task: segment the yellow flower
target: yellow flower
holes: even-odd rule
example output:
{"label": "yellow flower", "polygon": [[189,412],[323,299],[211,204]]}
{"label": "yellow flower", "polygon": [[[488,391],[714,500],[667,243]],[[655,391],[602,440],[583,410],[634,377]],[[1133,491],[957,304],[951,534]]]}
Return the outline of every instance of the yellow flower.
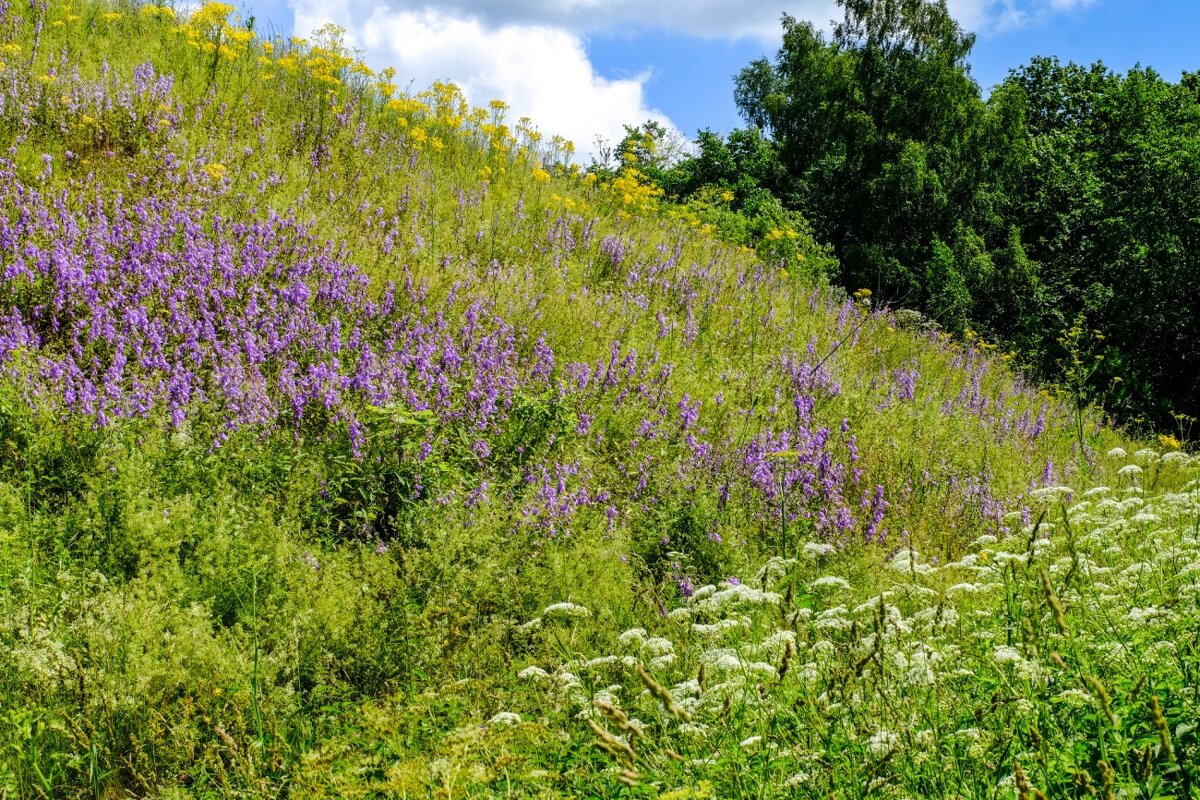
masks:
{"label": "yellow flower", "polygon": [[540,183],[545,183],[551,181],[551,175],[545,170],[539,167],[532,170],[532,176],[534,180]]}
{"label": "yellow flower", "polygon": [[198,28],[212,28],[224,26],[228,17],[234,10],[233,6],[225,3],[217,2],[208,2],[192,14],[189,21],[194,26]]}
{"label": "yellow flower", "polygon": [[203,170],[211,179],[218,181],[222,179],[226,173],[226,165],[219,163],[211,162],[204,165]]}
{"label": "yellow flower", "polygon": [[234,27],[226,25],[223,32],[230,41],[235,44],[241,46],[247,45],[254,37],[253,31]]}
{"label": "yellow flower", "polygon": [[1158,438],[1160,445],[1166,449],[1175,450],[1181,450],[1181,444],[1175,436],[1170,434],[1160,434]]}

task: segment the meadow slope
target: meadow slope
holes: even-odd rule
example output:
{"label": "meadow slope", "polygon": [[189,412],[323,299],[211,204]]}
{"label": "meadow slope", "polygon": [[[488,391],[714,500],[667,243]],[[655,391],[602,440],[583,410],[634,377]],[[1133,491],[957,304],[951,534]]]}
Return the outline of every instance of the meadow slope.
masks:
{"label": "meadow slope", "polygon": [[822,284],[828,252],[800,231],[780,230],[772,257],[720,242],[703,220],[664,203],[634,169],[607,181],[570,166],[570,145],[506,120],[503,104],[473,110],[452,85],[407,94],[357,61],[331,28],[306,41],[262,40],[218,3],[184,14],[152,4],[0,5],[0,197],[0,797],[1037,797],[1187,797],[1197,791],[1200,646],[1200,463],[1172,440],[1132,442],[1067,396],[1026,384],[1005,354],[984,341],[960,341]]}

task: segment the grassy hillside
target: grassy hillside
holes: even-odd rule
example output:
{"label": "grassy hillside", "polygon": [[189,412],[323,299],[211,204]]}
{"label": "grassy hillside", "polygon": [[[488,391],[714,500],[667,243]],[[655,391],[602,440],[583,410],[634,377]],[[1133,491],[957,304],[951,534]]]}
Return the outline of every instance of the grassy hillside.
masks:
{"label": "grassy hillside", "polygon": [[0,6],[0,215],[0,797],[887,797],[1052,795],[1187,797],[1196,765],[1200,465],[1171,442],[1131,443],[1067,399],[1028,386],[986,342],[956,342],[819,284],[826,250],[798,235],[781,262],[717,241],[701,221],[665,206],[634,173],[607,183],[565,166],[570,146],[506,121],[503,104],[471,110],[452,86],[409,95],[353,59],[330,29],[307,41],[262,41],[214,3],[185,18],[165,6]]}

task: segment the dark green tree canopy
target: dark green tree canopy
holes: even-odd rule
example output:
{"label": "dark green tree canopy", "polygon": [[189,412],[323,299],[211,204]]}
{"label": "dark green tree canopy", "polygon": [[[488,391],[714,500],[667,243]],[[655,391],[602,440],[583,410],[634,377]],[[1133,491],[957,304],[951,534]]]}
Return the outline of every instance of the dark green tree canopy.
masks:
{"label": "dark green tree canopy", "polygon": [[[975,38],[953,21],[943,0],[838,0],[844,15],[828,37],[809,23],[783,15],[781,45],[774,59],[757,59],[735,78],[735,101],[749,127],[724,136],[701,131],[693,155],[661,169],[654,166],[654,128],[631,128],[621,148],[635,154],[670,197],[688,204],[732,240],[761,248],[771,231],[797,231],[803,252],[849,291],[868,287],[880,302],[918,309],[952,332],[973,328],[1016,349],[1032,371],[1103,403],[1121,419],[1172,428],[1176,412],[1200,418],[1200,73],[1186,73],[1174,84],[1147,68],[1116,75],[1099,63],[1086,67],[1041,56],[1015,71],[984,100],[967,64]],[[1063,365],[1082,363],[1088,364],[1064,378]],[[831,261],[818,243],[828,243],[837,262]],[[1089,353],[1069,352],[1086,341]]]}
{"label": "dark green tree canopy", "polygon": [[[961,227],[971,231],[985,251],[1012,246],[1002,207],[1012,163],[1020,159],[1020,138],[1009,134],[1020,113],[1009,105],[991,111],[965,64],[975,39],[951,18],[943,0],[842,0],[844,18],[828,40],[809,23],[783,16],[783,42],[774,62],[762,58],[746,67],[736,78],[735,100],[745,119],[772,139],[788,179],[784,200],[811,220],[818,235],[833,244],[842,262],[842,279],[848,286],[869,288],[888,301],[920,308],[956,328],[988,288],[973,281],[970,264],[949,265],[937,245],[954,241]],[[930,274],[943,275],[956,287],[953,313],[941,314],[946,288],[928,284]],[[931,274],[923,267],[934,261],[941,266]]]}

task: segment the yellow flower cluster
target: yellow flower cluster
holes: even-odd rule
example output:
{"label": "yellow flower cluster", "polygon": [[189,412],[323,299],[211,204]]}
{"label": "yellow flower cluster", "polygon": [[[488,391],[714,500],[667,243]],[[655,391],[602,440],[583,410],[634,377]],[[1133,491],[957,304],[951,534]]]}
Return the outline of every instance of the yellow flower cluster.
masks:
{"label": "yellow flower cluster", "polygon": [[648,212],[654,209],[657,204],[657,198],[664,194],[661,188],[647,180],[643,174],[635,168],[629,167],[622,171],[606,188],[610,196],[619,201],[624,208],[631,211]]}
{"label": "yellow flower cluster", "polygon": [[551,193],[550,198],[551,202],[562,206],[566,211],[571,212],[580,211],[587,208],[587,203],[583,201],[578,201],[574,198],[561,196],[556,193]]}
{"label": "yellow flower cluster", "polygon": [[175,20],[175,13],[173,9],[169,7],[150,4],[151,5],[145,5],[140,8],[139,12],[143,17],[152,18],[160,18],[164,20]]}
{"label": "yellow flower cluster", "polygon": [[764,240],[769,241],[781,241],[785,239],[794,239],[798,238],[798,234],[793,228],[786,228],[784,229],[773,229],[764,236]]}
{"label": "yellow flower cluster", "polygon": [[190,16],[188,24],[199,31],[208,34],[212,34],[218,31],[227,24],[227,19],[234,9],[232,5],[219,2],[206,2]]}
{"label": "yellow flower cluster", "polygon": [[1182,446],[1179,440],[1172,434],[1160,434],[1158,437],[1159,442],[1162,447],[1168,450],[1181,450]]}
{"label": "yellow flower cluster", "polygon": [[[215,54],[221,59],[233,61],[248,50],[250,44],[255,38],[253,32],[230,23],[228,19],[234,8],[227,3],[207,2],[189,16],[188,22],[175,27],[175,32],[186,37],[190,46],[205,53]],[[174,17],[174,13],[167,7],[144,6],[141,13],[166,19]]]}

